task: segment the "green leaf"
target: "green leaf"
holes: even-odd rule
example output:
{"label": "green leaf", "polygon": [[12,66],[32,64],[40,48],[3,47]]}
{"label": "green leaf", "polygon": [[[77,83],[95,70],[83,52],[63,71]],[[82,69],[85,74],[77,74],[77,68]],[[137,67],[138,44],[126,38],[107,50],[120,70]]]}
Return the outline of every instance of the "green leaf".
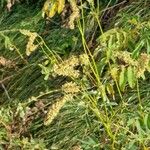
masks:
{"label": "green leaf", "polygon": [[147,127],[150,131],[150,114],[148,114],[147,119]]}
{"label": "green leaf", "polygon": [[105,65],[106,67],[107,62],[107,58],[105,57],[101,59],[97,64],[98,71],[100,75],[101,76],[103,72]]}
{"label": "green leaf", "polygon": [[150,54],[150,41],[148,40],[146,40],[147,44],[147,54]]}
{"label": "green leaf", "polygon": [[119,84],[121,91],[124,91],[125,89],[126,84],[127,80],[127,71],[125,67],[123,65],[119,78]]}
{"label": "green leaf", "polygon": [[42,70],[41,71],[42,74],[45,75],[44,80],[48,80],[50,73],[50,68],[48,67],[46,67],[41,64],[38,65],[40,66]]}
{"label": "green leaf", "polygon": [[136,81],[135,73],[134,72],[134,68],[131,66],[129,66],[127,70],[127,77],[129,85],[131,88],[134,88]]}
{"label": "green leaf", "polygon": [[148,126],[148,121],[149,123],[148,119],[149,121],[149,114],[146,114],[144,117],[144,123],[147,134],[150,130]]}
{"label": "green leaf", "polygon": [[137,119],[135,123],[138,133],[138,135],[140,138],[144,138],[143,137],[145,133],[141,126],[140,121]]}
{"label": "green leaf", "polygon": [[106,93],[106,89],[105,85],[102,85],[101,88],[101,94],[104,101],[108,101],[106,100],[108,99]]}
{"label": "green leaf", "polygon": [[135,146],[136,140],[134,140],[130,141],[127,145],[129,147],[126,147],[130,150],[134,150],[137,149],[136,144]]}
{"label": "green leaf", "polygon": [[115,92],[113,86],[113,84],[108,83],[106,88],[109,95],[110,95],[114,98],[112,99],[115,99]]}
{"label": "green leaf", "polygon": [[5,48],[9,48],[11,44],[10,38],[6,36],[5,37],[5,43],[4,41]]}
{"label": "green leaf", "polygon": [[108,48],[110,48],[110,50],[113,44],[113,40],[114,36],[112,35],[110,35],[110,37],[108,41]]}
{"label": "green leaf", "polygon": [[143,40],[138,43],[137,44],[135,47],[134,51],[132,53],[132,58],[137,58],[139,55],[140,50],[141,50],[144,45],[144,41]]}

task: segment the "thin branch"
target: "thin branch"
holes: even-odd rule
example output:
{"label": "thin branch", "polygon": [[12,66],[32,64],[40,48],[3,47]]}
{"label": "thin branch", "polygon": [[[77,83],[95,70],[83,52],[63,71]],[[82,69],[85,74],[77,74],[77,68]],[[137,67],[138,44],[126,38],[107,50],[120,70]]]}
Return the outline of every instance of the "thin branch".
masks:
{"label": "thin branch", "polygon": [[10,75],[12,76],[9,76],[1,80],[0,79],[0,84],[2,84],[6,81],[12,78],[14,75]]}

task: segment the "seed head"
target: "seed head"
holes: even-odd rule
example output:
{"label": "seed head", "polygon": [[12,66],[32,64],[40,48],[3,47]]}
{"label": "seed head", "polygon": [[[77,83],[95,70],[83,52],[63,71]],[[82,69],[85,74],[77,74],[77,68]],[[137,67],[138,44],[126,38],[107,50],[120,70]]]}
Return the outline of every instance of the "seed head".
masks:
{"label": "seed head", "polygon": [[62,91],[63,91],[68,94],[71,94],[69,93],[73,94],[78,93],[80,90],[79,86],[77,86],[77,84],[73,82],[69,82],[65,84],[62,86]]}

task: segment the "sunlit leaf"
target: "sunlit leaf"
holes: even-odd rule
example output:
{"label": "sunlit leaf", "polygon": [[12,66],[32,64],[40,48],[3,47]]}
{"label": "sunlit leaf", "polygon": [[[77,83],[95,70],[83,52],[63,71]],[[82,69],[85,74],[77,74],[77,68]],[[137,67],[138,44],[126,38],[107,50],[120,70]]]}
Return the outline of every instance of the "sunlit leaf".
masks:
{"label": "sunlit leaf", "polygon": [[108,94],[110,94],[113,98],[114,99],[115,99],[114,95],[115,97],[115,92],[112,84],[107,84],[107,87],[106,87]]}
{"label": "sunlit leaf", "polygon": [[147,38],[146,43],[147,41],[147,54],[150,54],[150,42]]}
{"label": "sunlit leaf", "polygon": [[119,84],[121,91],[124,91],[126,85],[127,79],[127,71],[125,67],[124,66],[120,69],[122,69],[119,76]]}
{"label": "sunlit leaf", "polygon": [[144,45],[144,41],[143,40],[139,42],[136,46],[133,52],[132,53],[132,58],[137,58],[139,55],[139,53]]}
{"label": "sunlit leaf", "polygon": [[134,68],[131,66],[129,66],[127,70],[127,75],[129,86],[132,88],[134,88],[136,80],[135,73],[134,72]]}
{"label": "sunlit leaf", "polygon": [[101,87],[101,94],[104,101],[106,101],[108,99],[106,93],[106,87],[107,86],[103,85]]}

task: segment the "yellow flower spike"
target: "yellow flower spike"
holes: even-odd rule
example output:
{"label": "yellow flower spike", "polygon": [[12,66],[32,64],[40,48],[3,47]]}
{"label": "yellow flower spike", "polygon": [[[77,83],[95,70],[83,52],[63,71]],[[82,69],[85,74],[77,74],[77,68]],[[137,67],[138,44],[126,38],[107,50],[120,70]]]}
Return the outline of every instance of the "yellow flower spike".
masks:
{"label": "yellow flower spike", "polygon": [[53,67],[54,76],[56,75],[72,77],[73,78],[78,78],[80,74],[79,71],[80,70],[75,70],[74,66],[75,67],[79,65],[79,60],[76,56],[72,56],[68,59],[63,61],[63,62],[59,64],[55,64]]}
{"label": "yellow flower spike", "polygon": [[58,0],[58,9],[57,10],[59,15],[61,12],[62,12],[65,6],[65,0]]}
{"label": "yellow flower spike", "polygon": [[78,86],[77,85],[77,84],[73,82],[69,82],[65,84],[62,86],[62,92],[63,90],[66,94],[70,94],[71,92],[71,94],[78,93],[80,91],[80,87]]}
{"label": "yellow flower spike", "polygon": [[81,54],[79,57],[79,58],[81,65],[85,65],[88,66],[89,64],[89,56],[86,54]]}
{"label": "yellow flower spike", "polygon": [[118,69],[119,68],[115,67],[110,70],[112,78],[115,80],[118,78]]}
{"label": "yellow flower spike", "polygon": [[47,114],[44,120],[44,125],[47,126],[51,124],[52,122],[57,116],[59,112],[66,102],[72,99],[73,99],[73,95],[72,94],[68,94],[63,97],[57,100],[57,102],[51,105]]}

